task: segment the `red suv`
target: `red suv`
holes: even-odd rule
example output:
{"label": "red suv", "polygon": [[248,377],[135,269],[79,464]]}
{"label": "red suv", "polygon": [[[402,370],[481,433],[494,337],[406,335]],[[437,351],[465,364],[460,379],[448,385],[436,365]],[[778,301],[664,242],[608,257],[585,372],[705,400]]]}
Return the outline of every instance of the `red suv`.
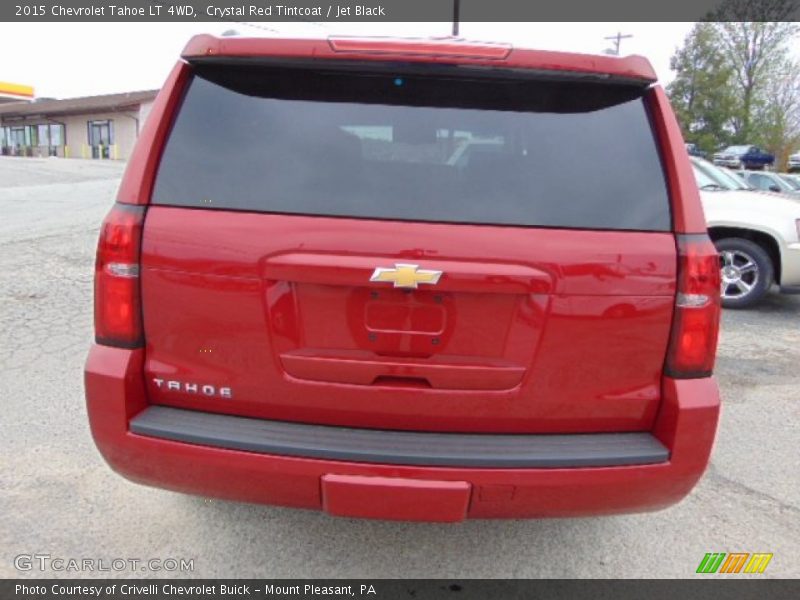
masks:
{"label": "red suv", "polygon": [[454,521],[469,517],[542,517],[652,510],[672,504],[690,492],[707,465],[721,406],[713,371],[719,319],[719,268],[677,122],[647,60],[545,52],[451,40],[324,39],[318,40],[197,37],[191,40],[156,101],[100,235],[96,267],[95,331],[85,373],[87,408],[95,442],[112,468],[133,481],[206,496],[324,510],[331,514],[371,518]]}

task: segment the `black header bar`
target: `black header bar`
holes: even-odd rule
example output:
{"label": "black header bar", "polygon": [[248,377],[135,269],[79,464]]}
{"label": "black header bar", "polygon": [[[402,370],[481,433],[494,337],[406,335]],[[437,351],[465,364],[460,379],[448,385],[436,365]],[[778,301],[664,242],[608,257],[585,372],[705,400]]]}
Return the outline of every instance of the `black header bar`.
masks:
{"label": "black header bar", "polygon": [[0,22],[180,22],[236,21],[251,22],[452,22],[456,13],[460,22],[649,22],[714,20],[721,21],[795,21],[800,19],[800,0],[672,0],[668,2],[640,0],[460,0],[457,7],[453,0],[187,0],[11,0],[0,3]]}

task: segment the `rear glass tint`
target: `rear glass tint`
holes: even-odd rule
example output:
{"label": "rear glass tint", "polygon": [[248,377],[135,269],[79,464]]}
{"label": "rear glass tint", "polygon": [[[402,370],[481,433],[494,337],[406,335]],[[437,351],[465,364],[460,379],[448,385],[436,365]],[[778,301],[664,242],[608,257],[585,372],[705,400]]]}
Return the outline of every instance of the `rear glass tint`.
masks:
{"label": "rear glass tint", "polygon": [[442,76],[438,74],[366,73],[228,65],[196,68],[160,162],[152,199],[155,204],[229,210],[401,220],[601,229],[670,230],[668,192],[640,87],[570,81]]}

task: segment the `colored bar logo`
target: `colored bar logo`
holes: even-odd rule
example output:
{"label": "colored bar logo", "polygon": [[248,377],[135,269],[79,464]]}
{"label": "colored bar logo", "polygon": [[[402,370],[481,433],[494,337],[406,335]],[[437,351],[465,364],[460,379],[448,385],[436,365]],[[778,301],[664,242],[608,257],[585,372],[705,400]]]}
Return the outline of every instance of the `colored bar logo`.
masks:
{"label": "colored bar logo", "polygon": [[696,573],[707,574],[721,573],[732,574],[744,573],[753,574],[759,574],[764,572],[767,566],[773,557],[773,553],[706,553],[697,568]]}

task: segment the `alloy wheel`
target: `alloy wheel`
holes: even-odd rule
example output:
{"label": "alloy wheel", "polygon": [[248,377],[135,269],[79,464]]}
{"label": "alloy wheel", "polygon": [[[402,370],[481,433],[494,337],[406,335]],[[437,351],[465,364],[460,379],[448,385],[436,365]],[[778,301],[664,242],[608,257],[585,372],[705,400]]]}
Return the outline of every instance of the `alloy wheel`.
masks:
{"label": "alloy wheel", "polygon": [[759,281],[759,268],[752,256],[740,250],[725,250],[720,253],[721,271],[721,297],[731,299],[742,298],[750,294]]}

